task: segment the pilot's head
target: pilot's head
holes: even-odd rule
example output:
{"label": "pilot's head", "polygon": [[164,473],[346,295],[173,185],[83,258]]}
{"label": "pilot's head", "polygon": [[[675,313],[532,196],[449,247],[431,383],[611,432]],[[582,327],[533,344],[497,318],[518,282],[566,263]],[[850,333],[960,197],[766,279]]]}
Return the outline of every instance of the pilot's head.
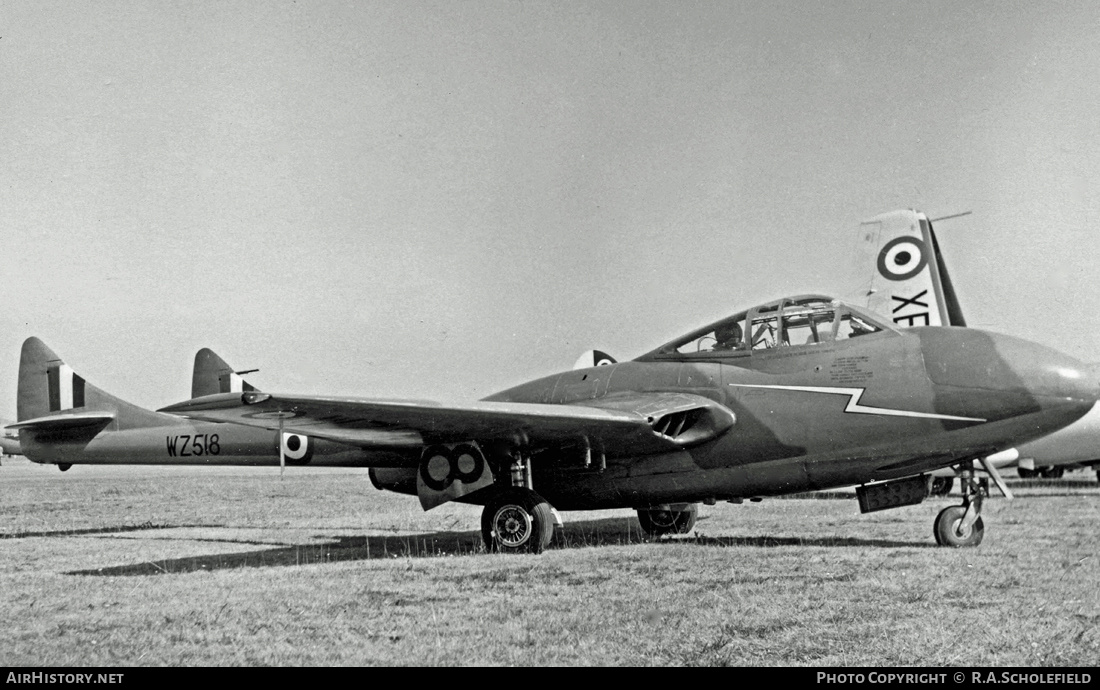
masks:
{"label": "pilot's head", "polygon": [[731,350],[740,347],[742,340],[742,329],[739,323],[735,322],[731,322],[722,325],[716,328],[715,333],[716,342],[714,348],[717,350]]}

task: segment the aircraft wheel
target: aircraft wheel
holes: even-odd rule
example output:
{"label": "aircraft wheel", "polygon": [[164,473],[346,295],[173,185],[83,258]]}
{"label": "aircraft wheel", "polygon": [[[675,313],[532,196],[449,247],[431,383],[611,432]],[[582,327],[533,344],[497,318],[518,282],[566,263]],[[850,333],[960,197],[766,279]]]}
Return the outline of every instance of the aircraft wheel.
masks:
{"label": "aircraft wheel", "polygon": [[950,506],[940,512],[934,522],[934,533],[937,543],[943,546],[962,547],[969,547],[978,546],[982,541],[984,534],[984,525],[980,515],[965,533],[959,535],[958,528],[967,509],[962,506]]}
{"label": "aircraft wheel", "polygon": [[642,530],[648,535],[655,537],[670,534],[684,534],[689,533],[696,523],[698,512],[698,506],[693,504],[682,510],[641,510],[637,511]]}
{"label": "aircraft wheel", "polygon": [[1020,478],[1035,478],[1038,474],[1037,470],[1033,469],[1029,469],[1021,467],[1017,467],[1017,473]]}
{"label": "aircraft wheel", "polygon": [[1064,467],[1047,467],[1042,469],[1039,473],[1043,478],[1054,479],[1062,478],[1064,474]]}
{"label": "aircraft wheel", "polygon": [[60,471],[63,472],[67,471],[73,466],[69,463],[59,463],[57,466]]}
{"label": "aircraft wheel", "polygon": [[935,496],[945,496],[951,493],[954,483],[954,477],[934,477],[932,483],[930,491],[930,495]]}
{"label": "aircraft wheel", "polygon": [[491,552],[512,553],[541,553],[551,541],[555,524],[549,503],[532,490],[512,487],[504,490],[486,504],[482,514],[482,537],[487,550]]}

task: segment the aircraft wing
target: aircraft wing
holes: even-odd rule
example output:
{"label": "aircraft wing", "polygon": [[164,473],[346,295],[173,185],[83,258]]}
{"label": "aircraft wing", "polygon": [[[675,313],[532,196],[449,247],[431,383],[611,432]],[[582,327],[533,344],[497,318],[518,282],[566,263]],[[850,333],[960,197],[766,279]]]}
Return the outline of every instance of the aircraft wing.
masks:
{"label": "aircraft wing", "polygon": [[431,443],[458,442],[473,439],[486,441],[524,439],[533,444],[549,446],[587,441],[605,449],[608,454],[666,452],[700,443],[726,432],[735,422],[734,414],[727,408],[703,396],[678,393],[626,393],[568,405],[479,401],[458,403],[282,395],[248,392],[211,395],[168,406],[160,411],[201,420],[241,424],[328,439],[368,449],[417,448]]}

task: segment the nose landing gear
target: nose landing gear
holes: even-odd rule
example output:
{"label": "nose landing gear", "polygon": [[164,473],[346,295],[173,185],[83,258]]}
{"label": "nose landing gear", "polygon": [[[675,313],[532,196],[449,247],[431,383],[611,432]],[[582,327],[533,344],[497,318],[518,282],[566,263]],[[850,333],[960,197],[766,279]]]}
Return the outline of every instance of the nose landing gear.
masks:
{"label": "nose landing gear", "polygon": [[964,547],[979,546],[984,536],[984,524],[978,512],[982,496],[978,494],[975,499],[961,506],[950,506],[942,510],[935,519],[934,526],[934,535],[937,542],[941,546]]}
{"label": "nose landing gear", "polygon": [[[973,463],[969,461],[961,465],[961,486],[963,493],[963,504],[959,506],[950,506],[942,510],[936,517],[933,527],[934,535],[938,545],[956,547],[976,547],[982,542],[984,535],[984,524],[980,515],[983,498],[988,495],[988,480],[979,480],[974,476]],[[987,458],[981,458],[981,463],[999,489],[1010,501],[1013,497],[994,466]]]}

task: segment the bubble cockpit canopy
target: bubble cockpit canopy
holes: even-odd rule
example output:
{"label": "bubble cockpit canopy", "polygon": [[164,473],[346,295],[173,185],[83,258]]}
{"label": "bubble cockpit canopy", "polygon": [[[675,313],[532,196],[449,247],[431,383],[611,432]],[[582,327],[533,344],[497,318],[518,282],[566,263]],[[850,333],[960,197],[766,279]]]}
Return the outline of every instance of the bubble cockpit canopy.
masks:
{"label": "bubble cockpit canopy", "polygon": [[643,357],[705,354],[709,356],[724,353],[745,353],[783,347],[814,346],[880,332],[898,333],[880,317],[827,296],[815,295],[804,295],[776,300],[736,314],[674,340]]}

